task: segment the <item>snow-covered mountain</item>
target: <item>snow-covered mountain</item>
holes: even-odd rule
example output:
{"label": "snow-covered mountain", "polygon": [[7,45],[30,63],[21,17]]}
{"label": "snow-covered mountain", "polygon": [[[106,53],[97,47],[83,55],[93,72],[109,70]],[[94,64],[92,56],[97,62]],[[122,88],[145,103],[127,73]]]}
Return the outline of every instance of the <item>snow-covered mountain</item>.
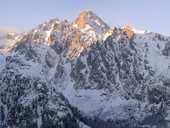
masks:
{"label": "snow-covered mountain", "polygon": [[129,26],[121,27],[115,27],[111,28],[105,23],[95,14],[91,11],[84,11],[71,23],[65,20],[61,21],[56,18],[44,23],[29,31],[19,34],[12,33],[7,36],[0,36],[0,103],[0,127],[4,128],[8,127],[13,128],[26,128],[30,127],[37,128],[170,128],[170,38],[157,33],[146,31],[141,31]]}

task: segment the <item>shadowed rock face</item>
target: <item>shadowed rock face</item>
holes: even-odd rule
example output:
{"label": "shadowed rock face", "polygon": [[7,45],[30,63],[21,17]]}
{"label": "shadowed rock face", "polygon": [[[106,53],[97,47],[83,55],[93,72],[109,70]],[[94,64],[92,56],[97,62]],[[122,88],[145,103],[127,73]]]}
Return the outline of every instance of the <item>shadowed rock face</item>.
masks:
{"label": "shadowed rock face", "polygon": [[165,47],[163,51],[162,50],[162,54],[168,57],[170,54],[170,42],[167,42],[165,45]]}
{"label": "shadowed rock face", "polygon": [[10,65],[16,66],[19,62],[23,67],[24,65],[19,59],[18,61],[14,58],[9,58],[7,61],[7,65],[5,69],[3,71],[3,77],[1,77],[2,80],[0,88],[1,88],[0,93],[1,96],[0,101],[0,127],[8,127],[15,128],[13,127],[22,128],[46,128],[48,127],[53,128],[51,127],[60,128],[79,128],[78,121],[74,116],[70,108],[70,106],[68,102],[64,97],[64,96],[55,90],[49,82],[45,82],[40,79],[41,78],[29,76],[28,77],[24,77],[19,73],[15,67],[11,67]]}
{"label": "shadowed rock face", "polygon": [[91,12],[82,12],[75,22],[71,23],[54,19],[46,23],[40,25],[36,28],[28,32],[20,34],[8,48],[10,52],[6,54],[2,52],[0,55],[0,59],[2,62],[0,66],[0,127],[5,128],[7,127],[16,128],[86,128],[90,127],[95,128],[151,128],[169,128],[170,124],[170,100],[170,73],[169,38],[163,36],[155,33],[149,33],[137,34],[132,28],[116,28],[108,30],[109,28],[101,19]]}

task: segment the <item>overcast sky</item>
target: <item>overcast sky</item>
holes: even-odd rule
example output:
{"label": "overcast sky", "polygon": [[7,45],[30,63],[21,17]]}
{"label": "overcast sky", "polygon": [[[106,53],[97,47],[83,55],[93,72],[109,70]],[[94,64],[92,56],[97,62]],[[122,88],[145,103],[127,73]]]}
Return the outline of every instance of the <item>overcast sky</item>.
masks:
{"label": "overcast sky", "polygon": [[99,16],[105,22],[111,27],[115,26],[119,26],[130,25],[136,28],[141,30],[145,29],[160,33],[166,35],[170,35],[170,0],[0,0],[0,28],[6,28],[10,30],[16,30],[25,31],[31,28],[35,27],[39,24],[52,18],[57,17],[62,20],[63,19],[68,19],[69,21],[73,21],[81,11],[86,10],[91,10]]}

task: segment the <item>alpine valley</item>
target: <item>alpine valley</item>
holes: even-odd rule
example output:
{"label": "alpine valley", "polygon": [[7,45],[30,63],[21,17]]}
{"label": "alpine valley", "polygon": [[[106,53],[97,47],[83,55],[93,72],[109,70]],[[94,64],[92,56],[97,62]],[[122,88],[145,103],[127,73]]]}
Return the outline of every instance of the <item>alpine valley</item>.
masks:
{"label": "alpine valley", "polygon": [[0,128],[170,128],[170,38],[163,35],[145,30],[141,31],[129,26],[121,27],[115,27],[111,28],[105,23],[95,14],[91,11],[83,11],[72,23],[65,20],[61,21],[56,18],[42,24],[35,28],[20,34],[12,33],[4,34],[0,34]]}

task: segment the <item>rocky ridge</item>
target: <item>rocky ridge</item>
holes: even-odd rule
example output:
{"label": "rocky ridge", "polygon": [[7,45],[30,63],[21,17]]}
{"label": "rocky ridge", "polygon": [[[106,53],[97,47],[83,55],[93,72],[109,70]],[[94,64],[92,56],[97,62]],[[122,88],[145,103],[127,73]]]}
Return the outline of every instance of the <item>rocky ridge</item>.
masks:
{"label": "rocky ridge", "polygon": [[90,11],[80,13],[77,19],[70,23],[66,20],[60,21],[56,18],[40,25],[36,28],[24,33],[6,38],[0,39],[0,58],[1,62],[0,71],[1,75],[0,80],[0,127],[23,128],[31,127],[40,128],[54,127],[59,128],[82,128],[90,127],[97,128],[124,128],[122,127],[131,128],[168,128],[170,125],[170,106],[169,102],[170,94],[170,38],[161,35],[156,33],[144,31],[139,31],[131,27],[127,27],[119,28],[120,27],[109,28],[97,15]]}

